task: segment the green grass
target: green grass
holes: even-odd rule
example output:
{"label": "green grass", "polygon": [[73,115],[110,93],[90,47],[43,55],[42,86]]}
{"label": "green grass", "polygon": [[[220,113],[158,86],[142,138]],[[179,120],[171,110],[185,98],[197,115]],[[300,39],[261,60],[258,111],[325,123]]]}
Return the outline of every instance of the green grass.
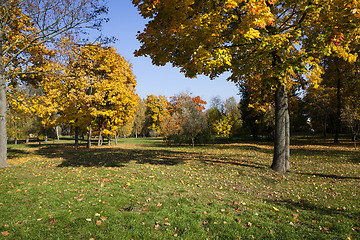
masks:
{"label": "green grass", "polygon": [[87,149],[83,147],[76,150],[66,142],[44,145],[9,145],[9,163],[13,167],[0,169],[0,239],[176,239],[360,239],[360,208],[359,204],[360,174],[360,152],[351,148],[351,144],[343,145],[322,144],[318,141],[310,145],[308,139],[295,142],[292,146],[292,171],[285,175],[280,175],[269,169],[272,157],[272,148],[270,144],[236,143],[198,147],[167,147],[160,139],[121,139],[118,146]]}

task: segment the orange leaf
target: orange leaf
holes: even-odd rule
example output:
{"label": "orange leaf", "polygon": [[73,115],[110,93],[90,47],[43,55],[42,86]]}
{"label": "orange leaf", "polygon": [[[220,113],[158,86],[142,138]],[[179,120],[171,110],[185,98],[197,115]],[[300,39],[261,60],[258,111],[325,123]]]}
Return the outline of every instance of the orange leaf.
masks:
{"label": "orange leaf", "polygon": [[3,236],[7,236],[11,234],[7,231],[3,231],[5,232],[1,232],[1,233]]}

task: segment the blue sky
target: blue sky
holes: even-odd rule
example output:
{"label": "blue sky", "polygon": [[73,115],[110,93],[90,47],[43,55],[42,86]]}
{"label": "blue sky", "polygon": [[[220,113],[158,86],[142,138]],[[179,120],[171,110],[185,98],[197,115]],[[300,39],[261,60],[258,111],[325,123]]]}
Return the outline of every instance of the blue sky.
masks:
{"label": "blue sky", "polygon": [[224,100],[229,97],[233,96],[239,101],[238,90],[234,83],[226,82],[226,77],[222,77],[212,80],[205,76],[200,76],[193,79],[186,78],[182,72],[181,74],[178,68],[174,68],[169,64],[165,66],[158,66],[152,65],[150,58],[142,57],[135,57],[133,53],[140,45],[136,38],[137,32],[144,29],[146,22],[139,14],[136,8],[132,5],[131,0],[108,0],[110,22],[105,24],[103,28],[103,34],[107,36],[115,36],[118,40],[114,45],[117,49],[119,54],[125,57],[133,66],[133,71],[137,79],[137,92],[142,99],[151,94],[158,95],[164,95],[168,97],[175,95],[181,92],[190,92],[195,96],[199,96],[209,103],[212,97],[218,96]]}

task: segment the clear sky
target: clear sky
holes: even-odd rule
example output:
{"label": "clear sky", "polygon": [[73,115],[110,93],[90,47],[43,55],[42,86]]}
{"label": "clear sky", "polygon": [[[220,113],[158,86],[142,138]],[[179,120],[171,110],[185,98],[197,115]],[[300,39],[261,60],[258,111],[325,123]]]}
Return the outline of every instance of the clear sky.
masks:
{"label": "clear sky", "polygon": [[136,8],[132,5],[131,0],[108,0],[109,14],[110,22],[104,24],[103,30],[103,34],[107,36],[115,36],[118,40],[114,45],[117,49],[119,54],[125,57],[133,66],[133,71],[137,79],[137,92],[140,97],[144,98],[148,95],[152,94],[157,95],[164,95],[168,97],[184,92],[190,92],[195,96],[199,96],[208,103],[212,97],[218,96],[224,100],[229,97],[234,96],[239,102],[238,90],[234,83],[226,81],[226,77],[221,77],[211,80],[207,76],[202,76],[192,79],[186,78],[179,68],[174,68],[169,64],[165,66],[158,66],[152,65],[150,58],[142,57],[135,57],[133,53],[140,45],[136,38],[137,32],[144,29],[146,22],[139,14]]}

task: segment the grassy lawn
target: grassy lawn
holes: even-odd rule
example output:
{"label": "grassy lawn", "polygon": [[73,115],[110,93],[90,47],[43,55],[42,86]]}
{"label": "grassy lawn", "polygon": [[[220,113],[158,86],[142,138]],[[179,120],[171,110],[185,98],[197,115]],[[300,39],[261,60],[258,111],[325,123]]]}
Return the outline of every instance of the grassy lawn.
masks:
{"label": "grassy lawn", "polygon": [[159,139],[125,139],[117,146],[75,150],[68,144],[35,144],[9,145],[9,163],[13,167],[0,169],[0,239],[196,239],[360,239],[360,151],[353,149],[351,145],[334,145],[324,142],[294,141],[292,148],[291,172],[283,176],[271,171],[272,149],[271,144],[237,143],[192,148],[188,147],[168,147]]}

